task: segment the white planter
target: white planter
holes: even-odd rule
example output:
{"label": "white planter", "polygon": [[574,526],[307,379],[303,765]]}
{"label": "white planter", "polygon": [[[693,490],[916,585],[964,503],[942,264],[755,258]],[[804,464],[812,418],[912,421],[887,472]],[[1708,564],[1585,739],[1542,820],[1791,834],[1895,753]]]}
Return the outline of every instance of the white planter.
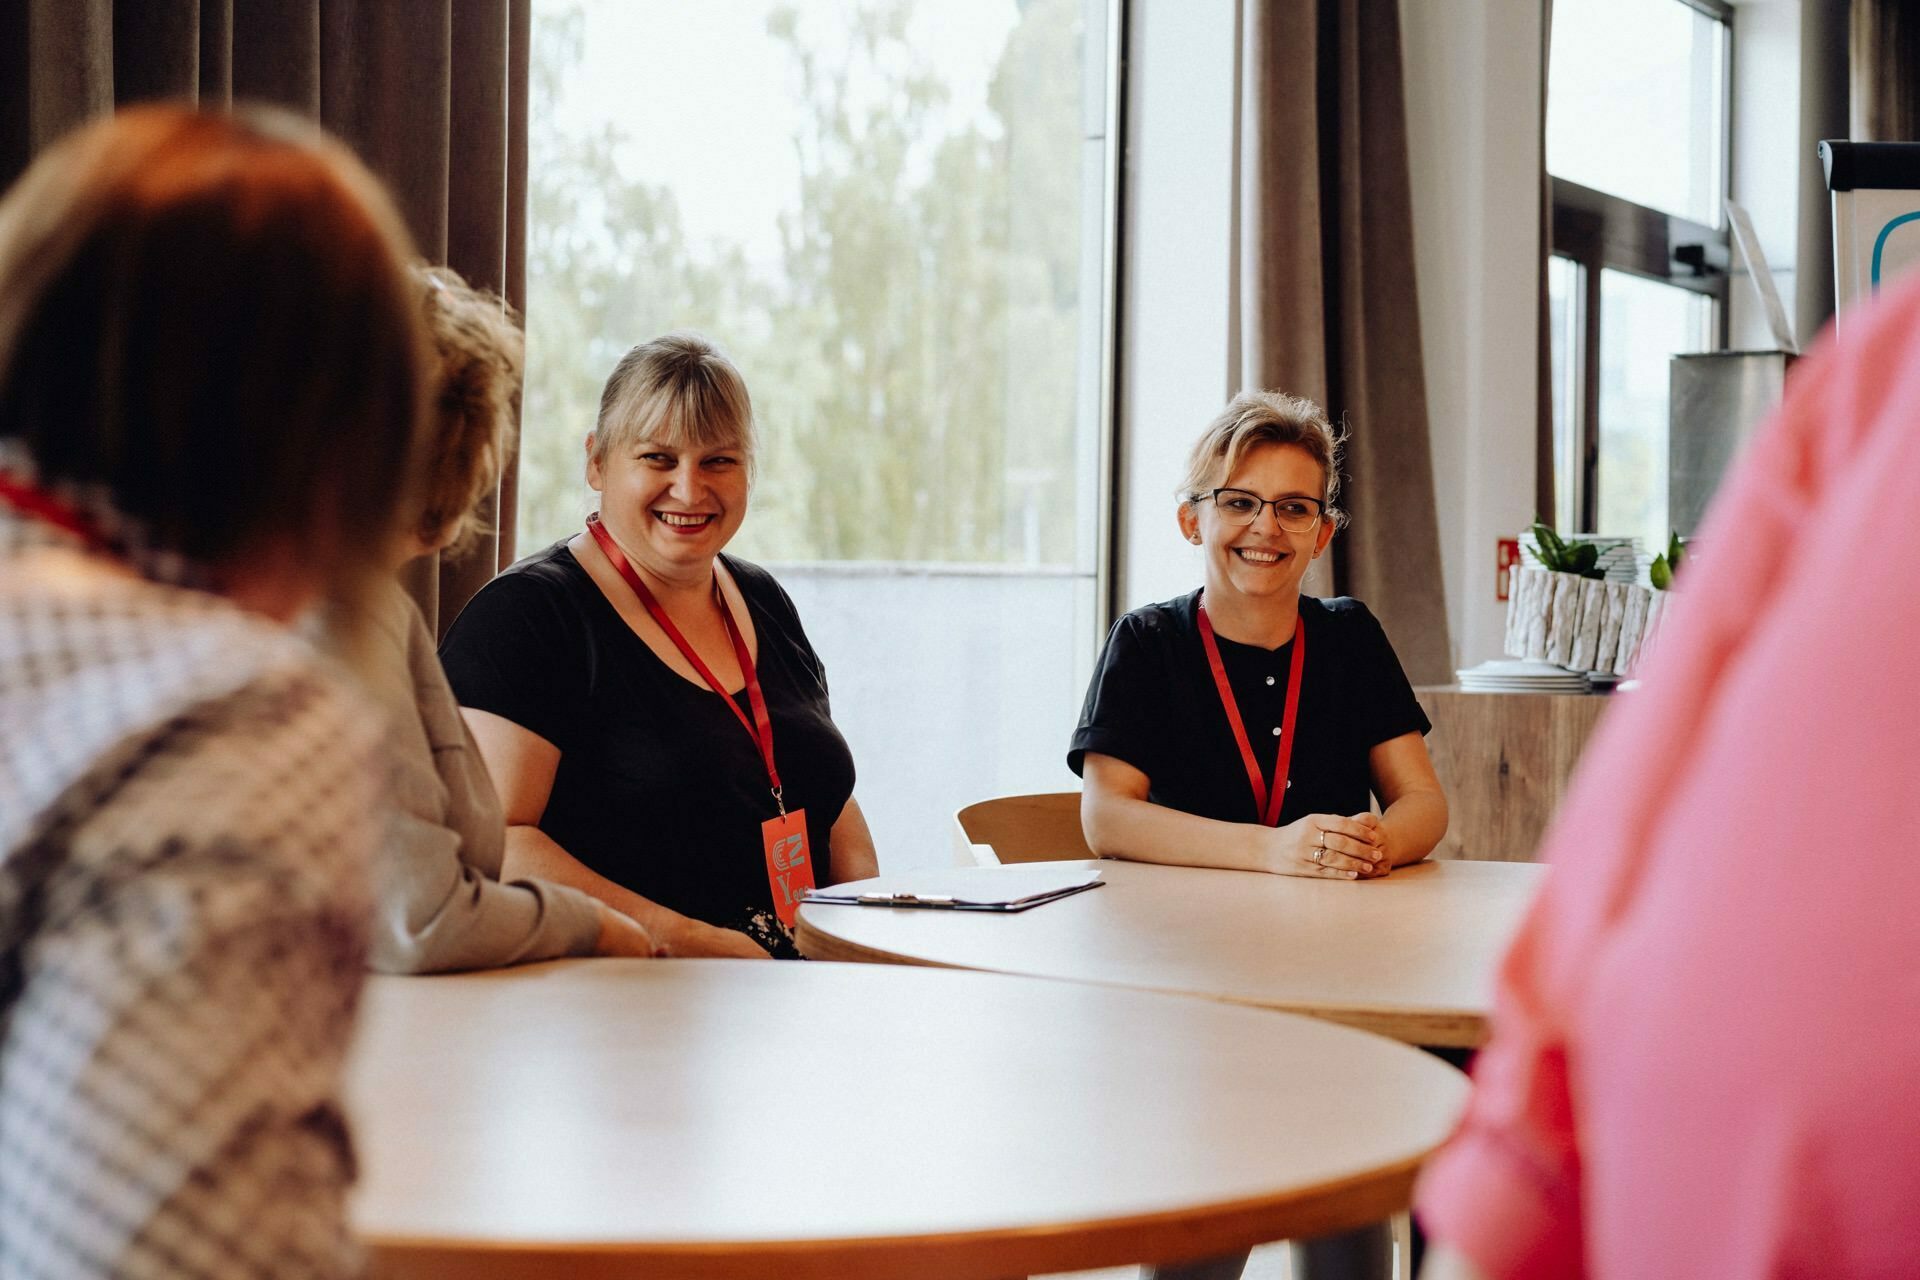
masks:
{"label": "white planter", "polygon": [[1629,671],[1649,629],[1649,614],[1656,612],[1656,594],[1646,587],[1597,580],[1516,565],[1511,572],[1505,643],[1506,655],[1549,662],[1574,670],[1621,673]]}
{"label": "white planter", "polygon": [[1600,580],[1582,580],[1579,590],[1580,600],[1579,619],[1572,646],[1571,659],[1568,665],[1574,670],[1591,671],[1599,669],[1597,658],[1598,643],[1606,609],[1608,583]]}
{"label": "white planter", "polygon": [[1649,589],[1636,586],[1629,593],[1624,612],[1615,660],[1615,671],[1624,674],[1631,672],[1641,642],[1652,593]]}
{"label": "white planter", "polygon": [[1643,628],[1640,646],[1635,660],[1637,664],[1644,664],[1651,652],[1657,647],[1660,633],[1664,624],[1667,611],[1668,591],[1651,591],[1648,605],[1647,618]]}
{"label": "white planter", "polygon": [[1605,673],[1615,673],[1618,669],[1615,664],[1618,651],[1619,639],[1628,596],[1635,588],[1630,584],[1611,582],[1605,584],[1605,601],[1601,625],[1596,646],[1596,666],[1592,669]]}
{"label": "white planter", "polygon": [[1580,624],[1586,580],[1572,574],[1554,573],[1551,613],[1548,621],[1547,662],[1571,669],[1574,646]]}

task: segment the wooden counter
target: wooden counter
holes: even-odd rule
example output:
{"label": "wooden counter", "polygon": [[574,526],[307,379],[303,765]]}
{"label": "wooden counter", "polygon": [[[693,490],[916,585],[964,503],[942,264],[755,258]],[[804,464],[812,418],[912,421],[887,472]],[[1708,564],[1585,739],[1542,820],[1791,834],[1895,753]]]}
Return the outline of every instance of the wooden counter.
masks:
{"label": "wooden counter", "polygon": [[1426,742],[1451,806],[1450,828],[1434,857],[1532,862],[1548,824],[1565,794],[1580,755],[1602,713],[1618,695],[1567,695],[1464,692],[1454,685],[1416,688],[1416,694],[1434,727]]}

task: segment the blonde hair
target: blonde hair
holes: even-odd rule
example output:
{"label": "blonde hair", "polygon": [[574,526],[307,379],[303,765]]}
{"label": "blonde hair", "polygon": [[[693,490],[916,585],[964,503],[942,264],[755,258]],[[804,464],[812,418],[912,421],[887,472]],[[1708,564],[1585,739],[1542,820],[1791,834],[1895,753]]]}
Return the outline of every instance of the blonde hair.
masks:
{"label": "blonde hair", "polygon": [[458,555],[485,529],[479,508],[495,487],[514,435],[514,399],[521,383],[525,342],[511,307],[494,293],[472,287],[450,268],[415,266],[415,277],[424,288],[424,312],[438,357],[433,429],[429,433],[415,531],[429,545],[445,543],[447,552]]}
{"label": "blonde hair", "polygon": [[413,256],[401,222],[379,185],[345,149],[292,115],[254,110],[228,115],[157,105],[128,109],[73,133],[43,154],[0,203],[0,446],[32,468],[37,482],[72,501],[113,533],[120,550],[141,566],[185,561],[210,582],[267,548],[295,544],[328,593],[350,599],[382,572],[404,501],[411,493],[430,362],[419,309],[402,265]]}
{"label": "blonde hair", "polygon": [[720,348],[698,333],[675,331],[631,348],[620,360],[604,385],[595,430],[592,459],[601,464],[616,449],[624,450],[640,439],[653,439],[677,448],[736,447],[744,454],[750,479],[755,465],[756,431],[750,396],[740,371]]}
{"label": "blonde hair", "polygon": [[1195,502],[1233,473],[1252,450],[1266,445],[1285,445],[1302,449],[1319,465],[1323,475],[1322,496],[1325,518],[1336,528],[1345,525],[1347,514],[1337,505],[1344,433],[1335,428],[1319,405],[1309,399],[1275,391],[1245,391],[1234,397],[1207,427],[1190,450],[1187,473],[1176,494],[1183,503]]}

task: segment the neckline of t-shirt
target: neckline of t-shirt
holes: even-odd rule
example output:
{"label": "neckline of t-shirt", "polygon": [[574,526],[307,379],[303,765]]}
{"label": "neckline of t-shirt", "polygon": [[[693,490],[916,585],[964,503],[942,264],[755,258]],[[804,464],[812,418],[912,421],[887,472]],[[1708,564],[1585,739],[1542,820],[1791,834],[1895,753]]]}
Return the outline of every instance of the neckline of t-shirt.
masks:
{"label": "neckline of t-shirt", "polygon": [[[1216,640],[1223,645],[1268,657],[1289,654],[1294,642],[1292,638],[1275,648],[1269,649],[1263,646],[1235,640],[1216,631]],[[1185,621],[1195,640],[1198,644],[1198,609],[1202,594],[1201,590],[1197,589],[1184,599],[1185,611]],[[1303,616],[1315,604],[1320,603],[1320,598],[1303,595],[1299,596]],[[1324,616],[1332,612],[1323,608],[1315,612]]]}
{"label": "neckline of t-shirt", "polygon": [[[573,553],[569,539],[562,539],[557,548],[578,572],[599,602],[611,615],[620,632],[624,634],[671,677],[695,691],[710,694],[716,692],[704,680],[683,674],[664,659],[632,628],[587,569]],[[743,585],[743,577],[738,571],[738,562],[722,553],[718,556],[725,564],[753,621],[756,638],[764,639],[765,633],[763,612],[757,608]],[[741,705],[747,706],[745,682],[741,688],[720,694]],[[763,642],[755,662],[757,672],[764,668],[767,649]]]}

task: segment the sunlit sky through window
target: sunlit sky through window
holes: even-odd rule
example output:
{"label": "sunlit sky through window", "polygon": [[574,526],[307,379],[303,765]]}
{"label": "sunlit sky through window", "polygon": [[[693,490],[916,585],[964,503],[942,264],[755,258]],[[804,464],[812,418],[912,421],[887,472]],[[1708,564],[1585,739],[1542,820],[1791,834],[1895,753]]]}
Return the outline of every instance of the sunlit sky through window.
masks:
{"label": "sunlit sky through window", "polygon": [[1549,171],[1563,178],[1711,225],[1720,222],[1723,77],[1720,25],[1677,0],[1556,0],[1552,15],[1547,157]]}
{"label": "sunlit sky through window", "polygon": [[[739,245],[757,265],[772,262],[779,252],[777,214],[797,207],[800,170],[788,127],[778,119],[796,109],[798,74],[789,50],[766,34],[770,13],[793,8],[810,47],[844,39],[859,5],[829,0],[702,0],[697,21],[689,21],[685,0],[582,0],[579,4],[541,3],[541,13],[579,9],[585,18],[584,56],[558,102],[547,104],[561,130],[577,135],[611,122],[628,138],[619,160],[628,176],[673,190],[695,251],[708,253],[716,242]],[[947,86],[951,123],[996,128],[986,104],[989,78],[1019,14],[1011,0],[915,0],[909,20],[909,44],[928,69]],[[726,183],[712,182],[716,152],[725,157]]]}

